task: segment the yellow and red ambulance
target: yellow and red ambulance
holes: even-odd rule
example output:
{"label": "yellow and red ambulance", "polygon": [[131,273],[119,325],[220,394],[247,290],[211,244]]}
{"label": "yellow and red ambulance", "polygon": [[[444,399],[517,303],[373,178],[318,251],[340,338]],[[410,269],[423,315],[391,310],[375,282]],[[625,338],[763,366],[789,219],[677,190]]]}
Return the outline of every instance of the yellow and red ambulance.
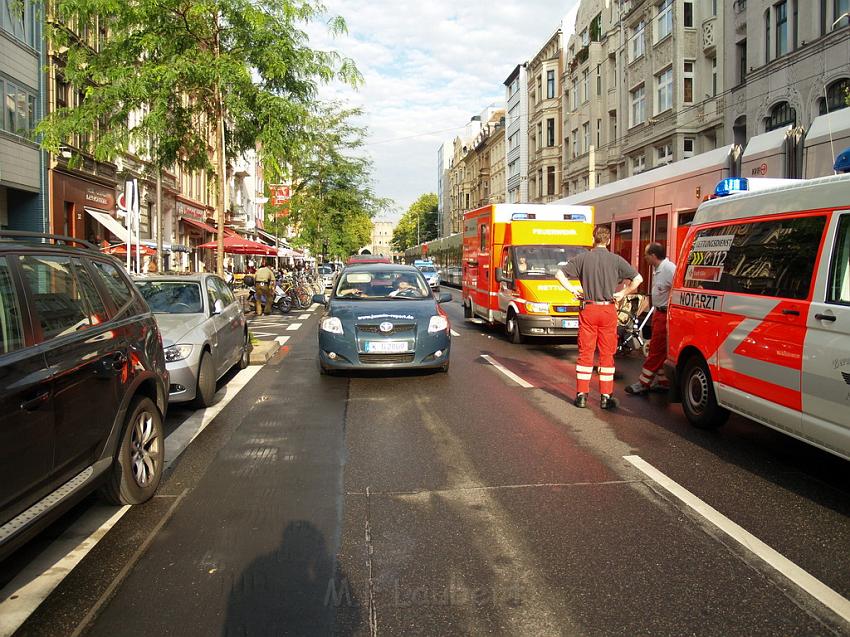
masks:
{"label": "yellow and red ambulance", "polygon": [[517,204],[493,204],[464,214],[462,289],[465,318],[477,317],[490,323],[503,325],[510,341],[521,344],[526,336],[576,336],[578,331],[579,301],[554,278],[557,270],[571,258],[593,246],[593,208],[588,206]]}
{"label": "yellow and red ambulance", "polygon": [[690,423],[703,428],[721,425],[732,411],[850,460],[850,174],[809,180],[792,180],[755,192],[756,180],[724,180],[717,187],[718,198],[700,205],[684,242],[668,306],[668,353],[666,365]]}

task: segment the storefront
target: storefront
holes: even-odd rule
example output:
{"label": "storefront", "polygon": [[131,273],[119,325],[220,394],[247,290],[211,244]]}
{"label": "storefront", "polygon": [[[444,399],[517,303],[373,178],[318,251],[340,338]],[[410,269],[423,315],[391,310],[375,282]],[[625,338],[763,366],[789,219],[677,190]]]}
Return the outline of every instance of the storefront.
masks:
{"label": "storefront", "polygon": [[50,229],[53,233],[87,240],[96,245],[101,245],[105,241],[112,243],[126,240],[126,231],[123,232],[123,221],[115,218],[115,187],[79,178],[54,170],[52,174],[52,199]]}
{"label": "storefront", "polygon": [[198,245],[214,240],[216,233],[216,229],[206,223],[207,210],[196,205],[182,200],[178,197],[175,210],[178,221],[177,226],[177,239],[176,243],[181,244],[187,248],[189,252],[185,255],[184,260],[180,269],[197,272],[202,270],[202,266],[207,271],[214,271],[215,255],[209,250],[197,249]]}

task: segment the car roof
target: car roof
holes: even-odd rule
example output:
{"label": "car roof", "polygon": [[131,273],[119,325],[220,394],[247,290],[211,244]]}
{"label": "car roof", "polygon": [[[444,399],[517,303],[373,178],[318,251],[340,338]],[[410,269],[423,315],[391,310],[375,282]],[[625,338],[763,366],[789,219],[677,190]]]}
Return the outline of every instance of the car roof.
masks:
{"label": "car roof", "polygon": [[418,272],[418,269],[411,265],[396,264],[376,263],[364,264],[352,264],[345,267],[345,272],[358,272],[362,271],[379,272],[385,272],[390,271],[395,272],[399,271]]}
{"label": "car roof", "polygon": [[153,274],[133,275],[132,277],[135,282],[154,281],[194,282],[200,282],[205,278],[213,276],[218,276],[213,273],[188,273],[184,274],[180,273],[170,274],[167,273],[163,274]]}

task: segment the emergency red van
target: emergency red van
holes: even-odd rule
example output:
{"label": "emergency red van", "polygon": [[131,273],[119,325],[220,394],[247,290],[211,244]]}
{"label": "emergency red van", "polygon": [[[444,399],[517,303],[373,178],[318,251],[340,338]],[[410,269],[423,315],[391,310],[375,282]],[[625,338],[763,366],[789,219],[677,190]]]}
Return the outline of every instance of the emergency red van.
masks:
{"label": "emergency red van", "polygon": [[588,206],[517,204],[494,204],[468,212],[464,216],[462,288],[464,311],[467,318],[478,317],[492,324],[502,324],[511,342],[521,343],[526,336],[576,336],[578,331],[578,300],[555,279],[555,272],[572,257],[593,246],[593,208]]}
{"label": "emergency red van", "polygon": [[817,179],[792,181],[752,193],[756,180],[724,180],[717,187],[717,198],[699,206],[683,245],[668,307],[668,352],[666,371],[674,381],[687,418],[698,427],[720,426],[732,411],[850,460],[850,174]]}

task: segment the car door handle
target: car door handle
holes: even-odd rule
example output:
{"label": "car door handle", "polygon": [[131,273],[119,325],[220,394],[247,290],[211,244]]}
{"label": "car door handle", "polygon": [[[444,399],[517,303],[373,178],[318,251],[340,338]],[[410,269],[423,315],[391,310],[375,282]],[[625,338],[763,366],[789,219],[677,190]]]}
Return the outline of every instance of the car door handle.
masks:
{"label": "car door handle", "polygon": [[21,403],[21,409],[28,411],[33,411],[37,409],[47,402],[50,395],[50,391],[46,391],[39,394],[32,399],[25,401]]}
{"label": "car door handle", "polygon": [[829,315],[819,313],[815,315],[815,319],[823,321],[835,322],[836,320],[836,316],[834,315]]}
{"label": "car door handle", "polygon": [[781,314],[785,315],[800,316],[800,312],[798,310],[790,309],[783,309]]}

